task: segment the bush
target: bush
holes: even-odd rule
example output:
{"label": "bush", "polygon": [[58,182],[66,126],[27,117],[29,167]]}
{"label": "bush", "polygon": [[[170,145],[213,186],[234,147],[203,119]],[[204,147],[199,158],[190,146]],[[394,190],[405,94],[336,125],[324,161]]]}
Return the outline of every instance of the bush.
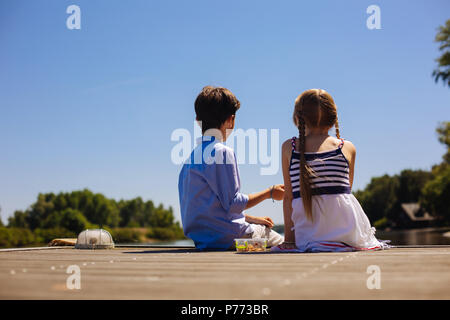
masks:
{"label": "bush", "polygon": [[34,230],[35,237],[37,243],[43,243],[47,244],[48,243],[52,240],[56,238],[76,238],[77,234],[64,228],[58,227],[54,228],[44,229],[39,228]]}
{"label": "bush", "polygon": [[373,226],[377,229],[382,230],[388,227],[389,227],[390,223],[389,219],[386,217],[384,217],[374,222]]}
{"label": "bush", "polygon": [[0,247],[2,248],[7,247],[11,247],[12,245],[12,235],[9,228],[1,227],[0,230]]}
{"label": "bush", "polygon": [[35,236],[33,234],[30,230],[21,228],[12,228],[0,227],[0,247],[18,247],[30,245],[35,244],[36,240]]}
{"label": "bush", "polygon": [[144,233],[143,232],[138,230],[139,229],[127,228],[114,228],[116,229],[108,230],[111,234],[115,243],[132,243],[141,242],[144,235]]}
{"label": "bush", "polygon": [[24,246],[30,245],[35,243],[35,236],[29,229],[25,229],[19,228],[21,229],[15,229],[12,234],[15,234],[15,241],[14,245],[19,247]]}
{"label": "bush", "polygon": [[150,228],[146,235],[149,238],[161,240],[170,240],[185,239],[185,237],[182,228],[178,226],[180,225],[174,225],[176,226],[168,227],[158,227]]}

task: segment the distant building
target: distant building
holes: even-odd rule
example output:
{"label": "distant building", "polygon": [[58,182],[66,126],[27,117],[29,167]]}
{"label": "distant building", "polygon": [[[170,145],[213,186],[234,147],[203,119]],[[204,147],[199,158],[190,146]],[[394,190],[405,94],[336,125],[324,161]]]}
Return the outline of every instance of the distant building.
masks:
{"label": "distant building", "polygon": [[402,210],[400,214],[400,223],[402,227],[415,228],[428,227],[436,218],[432,216],[421,207],[419,203],[402,203],[401,206]]}

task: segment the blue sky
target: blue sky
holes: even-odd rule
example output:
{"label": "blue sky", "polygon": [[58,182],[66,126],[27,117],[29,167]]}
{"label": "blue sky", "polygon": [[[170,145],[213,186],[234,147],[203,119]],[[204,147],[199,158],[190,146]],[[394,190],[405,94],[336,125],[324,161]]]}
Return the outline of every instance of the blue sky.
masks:
{"label": "blue sky", "polygon": [[[294,98],[308,88],[323,88],[333,96],[337,104],[342,137],[352,141],[357,148],[354,189],[363,188],[373,176],[397,173],[406,168],[427,169],[440,161],[445,149],[438,143],[435,129],[439,121],[449,120],[450,90],[430,77],[439,51],[434,39],[438,27],[449,19],[450,1],[264,1],[260,0],[202,1],[100,1],[34,1],[2,0],[0,6],[0,203],[3,222],[16,210],[26,209],[36,199],[38,192],[59,192],[87,188],[115,199],[140,197],[173,206],[179,220],[177,181],[180,166],[171,163],[170,152],[175,143],[170,140],[172,130],[186,128],[193,132],[194,100],[201,88],[207,84],[224,86],[233,91],[241,102],[235,125],[243,129],[256,128],[279,129],[281,141],[298,134],[291,120]],[[281,168],[275,176],[260,176],[258,165],[241,165],[242,192],[251,193],[282,181]],[[266,201],[263,205],[249,210],[248,214],[272,216],[277,223],[282,222],[282,205]],[[68,30],[66,7],[76,3],[81,9],[81,30]],[[368,30],[366,8],[374,3],[381,8],[381,30]]]}

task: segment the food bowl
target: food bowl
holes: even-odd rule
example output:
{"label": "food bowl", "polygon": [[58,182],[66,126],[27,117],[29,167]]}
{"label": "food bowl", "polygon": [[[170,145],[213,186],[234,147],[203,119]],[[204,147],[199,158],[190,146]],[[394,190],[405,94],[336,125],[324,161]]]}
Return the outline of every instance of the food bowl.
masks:
{"label": "food bowl", "polygon": [[265,252],[267,249],[267,239],[265,238],[255,238],[251,239],[247,238],[244,238],[240,239],[235,239],[235,243],[236,251],[239,252]]}

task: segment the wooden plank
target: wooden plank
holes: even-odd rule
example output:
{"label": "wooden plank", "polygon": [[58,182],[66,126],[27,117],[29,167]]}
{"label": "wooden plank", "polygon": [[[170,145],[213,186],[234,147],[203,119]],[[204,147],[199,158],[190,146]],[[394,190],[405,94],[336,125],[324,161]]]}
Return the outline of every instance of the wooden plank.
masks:
{"label": "wooden plank", "polygon": [[[78,250],[65,247],[58,250],[10,251],[0,253],[0,299],[258,299],[450,299],[450,247],[424,248],[398,248],[372,252],[296,254],[237,254],[233,251],[223,252],[201,252],[188,248],[120,248],[109,250]],[[68,267],[75,265],[80,268],[81,289],[67,289]],[[381,278],[381,289],[368,289],[367,281],[370,276],[367,272],[369,266],[379,266]]]}

